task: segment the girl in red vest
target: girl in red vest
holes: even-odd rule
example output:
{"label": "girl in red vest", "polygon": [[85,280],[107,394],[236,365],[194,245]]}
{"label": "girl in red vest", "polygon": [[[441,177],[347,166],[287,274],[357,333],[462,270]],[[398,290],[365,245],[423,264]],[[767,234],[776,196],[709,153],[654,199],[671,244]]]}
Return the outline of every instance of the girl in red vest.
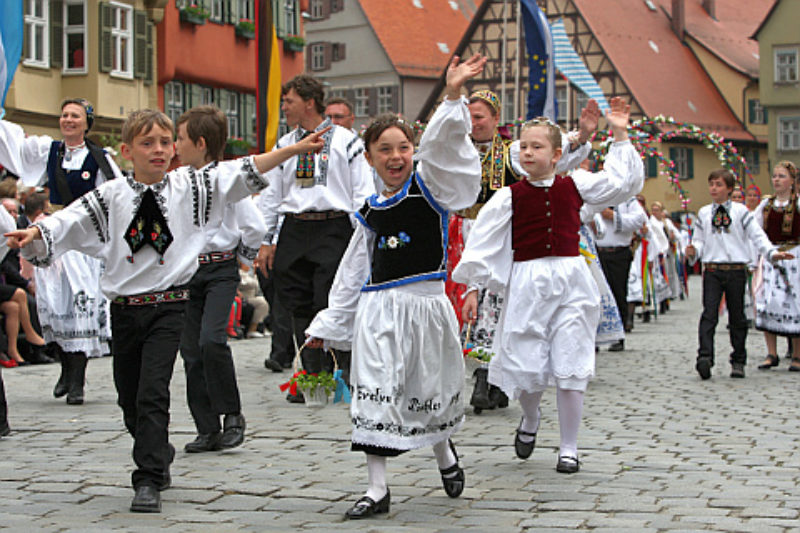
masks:
{"label": "girl in red vest", "polygon": [[615,140],[609,151],[603,171],[594,173],[578,169],[570,176],[555,175],[555,167],[561,155],[561,129],[547,118],[536,118],[523,125],[520,141],[511,146],[512,158],[518,151],[521,170],[528,178],[496,192],[479,214],[460,263],[453,273],[454,280],[470,287],[463,309],[464,320],[475,320],[477,305],[477,290],[486,288],[504,296],[505,303],[494,340],[494,357],[489,366],[489,382],[501,388],[509,397],[520,401],[524,414],[515,436],[515,450],[518,457],[526,459],[533,451],[540,418],[539,403],[547,386],[556,385],[561,439],[557,471],[571,474],[579,470],[577,435],[583,409],[583,396],[590,378],[594,375],[595,339],[600,312],[600,294],[586,263],[579,253],[580,208],[585,203],[600,207],[618,204],[639,192],[643,184],[643,166],[639,155],[628,139],[627,130],[630,108],[621,98],[614,98],[606,116]]}

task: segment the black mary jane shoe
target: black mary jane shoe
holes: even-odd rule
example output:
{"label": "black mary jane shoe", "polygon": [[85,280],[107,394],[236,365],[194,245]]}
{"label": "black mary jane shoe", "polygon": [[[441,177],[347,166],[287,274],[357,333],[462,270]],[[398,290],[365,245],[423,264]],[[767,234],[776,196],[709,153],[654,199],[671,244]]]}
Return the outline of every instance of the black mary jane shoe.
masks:
{"label": "black mary jane shoe", "polygon": [[374,515],[388,513],[390,508],[390,493],[388,487],[387,489],[386,495],[377,502],[368,496],[364,496],[357,501],[345,514],[345,517],[349,519],[361,519],[368,518]]}
{"label": "black mary jane shoe", "polygon": [[465,475],[464,471],[459,465],[459,458],[454,445],[450,439],[448,443],[456,461],[453,465],[444,469],[440,469],[443,487],[447,495],[452,498],[456,498],[460,496],[464,489],[465,485]]}
{"label": "black mary jane shoe", "polygon": [[556,468],[556,472],[570,474],[578,472],[580,468],[580,463],[577,457],[565,455],[559,456]]}
{"label": "black mary jane shoe", "polygon": [[[522,425],[522,419],[520,425],[517,429],[515,435],[514,446],[517,457],[521,459],[528,459],[534,451],[537,433],[524,431],[520,429]],[[520,436],[530,437],[533,439],[529,442],[525,442],[521,440]]]}
{"label": "black mary jane shoe", "polygon": [[779,359],[777,355],[767,354],[765,361],[758,365],[758,369],[763,370],[769,369],[775,367],[779,365]]}

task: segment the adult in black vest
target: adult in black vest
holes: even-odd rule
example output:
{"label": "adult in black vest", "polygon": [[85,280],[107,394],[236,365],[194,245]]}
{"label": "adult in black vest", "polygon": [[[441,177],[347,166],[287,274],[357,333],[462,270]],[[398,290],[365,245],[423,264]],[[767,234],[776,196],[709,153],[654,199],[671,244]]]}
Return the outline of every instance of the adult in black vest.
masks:
{"label": "adult in black vest", "polygon": [[[110,335],[108,303],[99,290],[99,278],[102,266],[98,260],[76,252],[70,252],[61,258],[62,268],[36,269],[37,305],[45,339],[55,344],[55,352],[61,360],[62,372],[53,392],[56,397],[67,396],[67,404],[82,404],[84,400],[84,387],[87,358],[107,354]],[[0,120],[0,163],[20,177],[26,186],[40,186],[44,174],[49,190],[51,204],[55,210],[69,204],[120,172],[113,160],[99,147],[86,137],[94,120],[93,107],[85,99],[67,99],[62,102],[59,127],[63,140],[58,142],[47,136],[27,136],[18,125]]]}

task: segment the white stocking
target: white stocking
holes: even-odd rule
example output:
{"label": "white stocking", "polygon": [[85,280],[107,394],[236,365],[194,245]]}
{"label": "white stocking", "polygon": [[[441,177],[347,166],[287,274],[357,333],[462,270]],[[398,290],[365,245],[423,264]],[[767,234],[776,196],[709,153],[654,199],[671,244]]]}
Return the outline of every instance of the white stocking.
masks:
{"label": "white stocking", "polygon": [[[540,413],[540,402],[544,391],[539,391],[534,393],[524,392],[520,393],[519,401],[523,412],[523,419],[519,429],[529,433],[536,433],[539,427]],[[518,436],[521,441],[526,443],[531,441],[534,438],[523,435]]]}
{"label": "white stocking", "polygon": [[367,462],[369,485],[366,495],[375,501],[379,501],[385,496],[387,489],[385,477],[386,471],[386,457],[377,455],[367,454],[366,456]]}
{"label": "white stocking", "polygon": [[[455,464],[457,459],[450,448],[448,439],[433,445],[433,450],[436,457],[438,467],[441,470],[448,468]],[[451,475],[457,475],[456,471]]]}
{"label": "white stocking", "polygon": [[560,446],[559,455],[567,455],[577,457],[577,438],[582,416],[584,393],[578,390],[568,390],[559,388],[557,391],[557,401],[560,429]]}

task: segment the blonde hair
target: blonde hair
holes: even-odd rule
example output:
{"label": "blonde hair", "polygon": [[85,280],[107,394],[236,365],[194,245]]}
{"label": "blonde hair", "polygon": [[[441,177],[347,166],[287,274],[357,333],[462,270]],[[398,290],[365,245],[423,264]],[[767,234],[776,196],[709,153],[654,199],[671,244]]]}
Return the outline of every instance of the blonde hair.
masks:
{"label": "blonde hair", "polygon": [[174,129],[172,120],[160,110],[147,109],[146,109],[131,112],[122,126],[121,135],[122,142],[130,145],[135,137],[141,134],[147,134],[156,125],[168,131],[174,136]]}
{"label": "blonde hair", "polygon": [[522,125],[521,132],[538,127],[543,127],[547,129],[547,138],[551,143],[554,150],[561,148],[562,142],[561,143],[562,130],[557,124],[547,117],[536,117],[527,121]]}
{"label": "blonde hair", "polygon": [[787,170],[789,174],[793,181],[796,181],[798,178],[798,169],[796,165],[792,162],[787,160],[784,160],[777,163],[774,167],[781,167]]}

